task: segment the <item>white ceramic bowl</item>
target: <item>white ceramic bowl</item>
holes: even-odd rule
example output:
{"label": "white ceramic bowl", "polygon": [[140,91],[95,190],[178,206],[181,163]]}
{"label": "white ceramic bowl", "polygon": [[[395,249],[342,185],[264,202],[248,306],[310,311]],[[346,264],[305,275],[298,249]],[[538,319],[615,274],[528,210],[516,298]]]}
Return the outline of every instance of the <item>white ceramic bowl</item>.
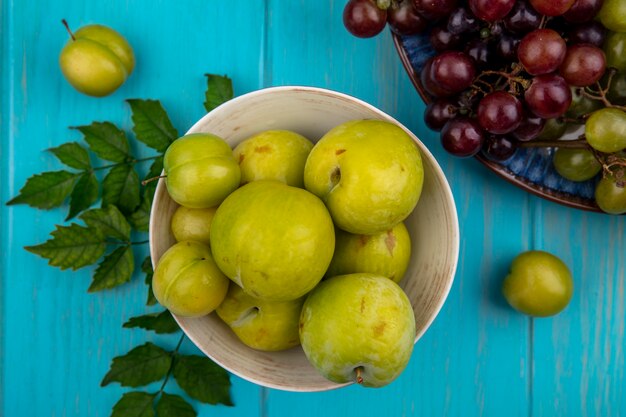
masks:
{"label": "white ceramic bowl", "polygon": [[[454,201],[445,176],[431,153],[411,132],[385,113],[362,101],[347,95],[319,88],[289,86],[264,89],[240,96],[220,106],[200,119],[187,133],[210,132],[223,138],[233,147],[251,135],[267,129],[285,129],[297,132],[315,142],[333,127],[346,121],[357,119],[380,119],[398,124],[412,136],[421,152],[425,175],[423,191],[417,207],[405,222],[409,231],[413,246],[410,265],[401,285],[411,301],[416,319],[416,341],[424,334],[440,310],[451,288],[457,264],[459,245],[458,221]],[[310,364],[300,347],[280,352],[262,352],[247,348],[214,313],[201,318],[175,317],[184,332],[205,354],[230,372],[254,383],[273,388],[292,391],[323,391],[343,386],[324,379]],[[160,180],[153,203],[150,222],[150,248],[152,260],[155,265],[164,252],[175,243],[170,227],[170,221],[177,205],[168,195],[164,181]]]}

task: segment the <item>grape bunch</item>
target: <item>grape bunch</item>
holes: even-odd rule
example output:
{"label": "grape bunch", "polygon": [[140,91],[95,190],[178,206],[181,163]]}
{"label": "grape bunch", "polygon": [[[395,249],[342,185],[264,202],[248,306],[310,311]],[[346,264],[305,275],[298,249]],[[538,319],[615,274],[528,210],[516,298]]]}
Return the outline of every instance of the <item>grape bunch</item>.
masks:
{"label": "grape bunch", "polygon": [[[423,89],[430,97],[424,116],[427,127],[440,132],[441,143],[448,152],[459,157],[470,157],[479,153],[491,160],[502,162],[511,158],[520,147],[555,147],[553,162],[556,172],[570,181],[585,181],[598,177],[595,195],[596,202],[603,211],[614,214],[626,214],[626,0],[349,0],[344,10],[344,25],[356,37],[370,37],[380,33],[388,23],[392,31],[400,35],[427,34],[436,54],[426,61],[419,76]],[[572,140],[560,139],[566,131],[576,131],[576,125],[583,134]]]}

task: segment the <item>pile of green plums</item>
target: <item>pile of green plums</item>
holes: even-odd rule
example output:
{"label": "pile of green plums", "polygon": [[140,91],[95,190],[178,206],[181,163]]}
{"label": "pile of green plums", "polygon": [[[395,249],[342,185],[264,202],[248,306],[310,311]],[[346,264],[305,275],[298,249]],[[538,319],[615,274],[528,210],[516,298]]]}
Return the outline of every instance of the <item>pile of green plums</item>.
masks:
{"label": "pile of green plums", "polygon": [[220,137],[206,133],[189,134],[173,142],[166,153],[164,161],[165,181],[170,197],[180,205],[171,219],[172,232],[177,241],[160,259],[153,278],[154,293],[159,302],[175,314],[188,317],[199,317],[215,311],[245,345],[257,350],[278,351],[301,345],[309,361],[326,378],[339,383],[354,381],[373,387],[383,386],[394,380],[408,364],[416,333],[414,313],[409,299],[398,284],[407,271],[411,252],[411,239],[403,222],[414,210],[420,197],[423,183],[423,170],[420,152],[409,134],[397,125],[385,121],[355,120],[334,127],[315,144],[295,132],[283,130],[264,131],[246,139],[233,149]]}

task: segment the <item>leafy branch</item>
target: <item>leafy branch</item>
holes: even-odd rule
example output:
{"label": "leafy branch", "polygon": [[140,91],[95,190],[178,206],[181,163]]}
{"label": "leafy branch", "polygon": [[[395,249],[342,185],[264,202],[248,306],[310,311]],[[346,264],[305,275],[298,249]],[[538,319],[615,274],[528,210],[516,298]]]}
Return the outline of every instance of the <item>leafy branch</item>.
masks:
{"label": "leafy branch", "polygon": [[[138,158],[132,153],[131,136],[110,122],[94,122],[89,125],[71,127],[82,134],[82,142],[68,142],[49,150],[67,169],[45,172],[29,177],[17,196],[6,203],[10,205],[25,204],[35,208],[48,210],[68,203],[67,221],[78,218],[80,222],[56,226],[49,240],[43,243],[25,247],[27,251],[47,259],[50,266],[75,270],[96,264],[88,291],[93,292],[113,288],[130,281],[135,269],[135,254],[148,241],[144,239],[133,240],[135,235],[148,233],[150,210],[157,182],[148,183],[142,187],[137,166],[150,161],[145,178],[157,177],[162,172],[164,154],[170,144],[179,136],[161,102],[154,100],[131,99],[126,102],[130,107],[134,139],[157,152],[153,156]],[[229,374],[205,356],[183,355],[178,351],[185,336],[181,336],[174,351],[168,351],[152,343],[137,346],[126,354],[113,359],[110,370],[102,381],[102,387],[117,381],[123,386],[140,387],[162,379],[161,389],[153,393],[138,391],[125,393],[113,408],[111,417],[192,417],[197,414],[185,398],[164,392],[171,375],[190,397],[205,403],[232,405]],[[124,324],[124,328],[140,328],[162,334],[177,333],[180,328],[167,310],[132,318]],[[233,97],[232,82],[228,77],[208,74],[204,106],[209,111]],[[148,255],[140,265],[148,290],[146,305],[151,306],[157,302],[152,292],[153,262]],[[93,207],[99,200],[101,207]]]}

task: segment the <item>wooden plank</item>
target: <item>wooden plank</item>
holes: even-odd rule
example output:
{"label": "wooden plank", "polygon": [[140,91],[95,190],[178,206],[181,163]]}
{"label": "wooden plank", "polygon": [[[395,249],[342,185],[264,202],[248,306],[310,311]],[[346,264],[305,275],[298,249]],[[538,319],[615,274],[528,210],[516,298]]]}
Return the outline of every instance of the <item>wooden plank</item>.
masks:
{"label": "wooden plank", "polygon": [[[66,127],[90,123],[94,120],[110,120],[130,129],[129,110],[122,100],[135,97],[161,99],[179,130],[183,132],[205,113],[202,105],[205,87],[204,72],[228,74],[234,79],[238,94],[261,87],[258,71],[261,54],[261,43],[247,40],[261,38],[263,22],[263,1],[249,1],[244,13],[227,2],[192,0],[181,2],[143,0],[139,1],[80,2],[61,0],[29,2],[7,0],[3,6],[3,65],[2,143],[2,172],[0,188],[3,203],[14,196],[31,174],[61,168],[44,150],[80,136]],[[114,357],[147,340],[155,340],[170,348],[174,347],[178,337],[157,337],[138,330],[122,329],[121,324],[132,316],[146,312],[144,279],[138,275],[131,284],[106,292],[87,295],[91,269],[74,272],[56,270],[21,247],[45,241],[54,224],[62,222],[66,210],[40,211],[23,206],[2,206],[2,304],[3,344],[2,371],[4,399],[0,414],[8,416],[108,416],[114,403],[126,389],[115,386],[100,388],[99,384]],[[122,88],[110,97],[95,99],[78,94],[63,80],[57,64],[59,52],[68,37],[60,22],[65,17],[73,28],[95,22],[110,25],[124,34],[135,48],[137,59],[136,71]],[[203,406],[198,415],[255,415],[259,414],[260,388],[233,376],[235,408]],[[199,353],[190,343],[185,343],[185,352]]]}
{"label": "wooden plank", "polygon": [[422,121],[423,105],[402,69],[388,32],[374,39],[364,40],[351,37],[343,27],[341,19],[344,2],[289,2],[273,0],[271,5],[269,45],[273,85],[306,84],[331,88],[359,97],[385,110],[415,132],[437,157],[450,181],[456,200],[461,228],[461,254],[456,280],[446,304],[431,328],[417,344],[410,364],[401,377],[388,387],[377,390],[365,390],[355,387],[325,393],[303,394],[268,391],[268,416],[291,416],[303,413],[312,415],[337,416],[356,414],[368,416],[441,415],[527,416],[529,412],[529,358],[528,320],[507,307],[499,294],[500,283],[513,256],[527,247],[530,240],[531,220],[528,214],[528,195],[497,178],[473,160],[460,160],[449,156],[441,149],[437,134],[428,130]]}
{"label": "wooden plank", "polygon": [[617,416],[626,414],[624,359],[626,340],[624,325],[626,314],[625,282],[626,278],[626,220],[623,215],[619,217],[564,209],[552,203],[537,201],[536,247],[550,252],[560,257],[572,271],[575,289],[571,303],[563,312],[552,318],[534,320],[534,341],[533,416]]}

